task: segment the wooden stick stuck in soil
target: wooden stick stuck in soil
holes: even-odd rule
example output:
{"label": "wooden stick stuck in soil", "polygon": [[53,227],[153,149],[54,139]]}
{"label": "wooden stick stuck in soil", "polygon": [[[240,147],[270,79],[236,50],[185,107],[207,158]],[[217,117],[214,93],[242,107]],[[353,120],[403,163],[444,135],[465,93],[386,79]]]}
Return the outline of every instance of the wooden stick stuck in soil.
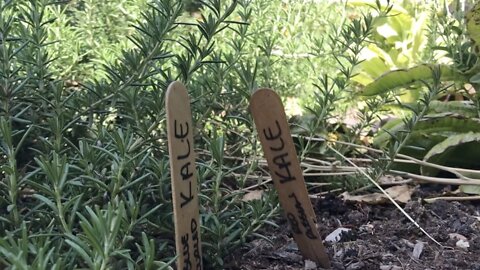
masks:
{"label": "wooden stick stuck in soil", "polygon": [[195,154],[193,148],[193,132],[190,102],[187,91],[184,85],[179,82],[172,82],[167,89],[166,98],[166,110],[167,122],[168,144],[170,159],[173,204],[175,228],[175,235],[177,259],[177,269],[203,269],[200,235],[198,189],[196,176],[195,159]]}
{"label": "wooden stick stuck in soil", "polygon": [[278,192],[280,203],[285,212],[289,223],[293,233],[294,239],[304,257],[318,263],[325,268],[330,268],[330,262],[321,238],[316,227],[316,217],[309,198],[304,179],[294,146],[287,121],[283,105],[278,95],[272,89],[259,89],[252,96],[250,100],[250,107],[262,146],[275,187]]}

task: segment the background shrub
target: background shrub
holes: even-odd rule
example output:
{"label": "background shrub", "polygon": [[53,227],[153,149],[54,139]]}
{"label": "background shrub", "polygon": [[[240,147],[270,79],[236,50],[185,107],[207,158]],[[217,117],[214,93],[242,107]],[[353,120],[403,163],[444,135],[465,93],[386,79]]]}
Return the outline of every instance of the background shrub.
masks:
{"label": "background shrub", "polygon": [[[274,225],[279,211],[275,193],[266,188],[259,200],[244,201],[242,197],[254,187],[266,187],[260,149],[248,110],[248,99],[257,87],[272,87],[281,93],[293,114],[304,114],[291,119],[301,159],[335,156],[327,146],[333,145],[342,153],[355,156],[363,154],[350,145],[314,142],[301,136],[324,138],[363,145],[376,120],[395,95],[387,94],[359,102],[356,93],[380,73],[370,65],[382,62],[386,68],[406,67],[432,59],[436,55],[424,44],[437,32],[414,28],[419,19],[427,26],[436,23],[433,9],[427,6],[406,5],[400,16],[389,16],[400,6],[370,1],[352,1],[353,7],[341,3],[312,1],[248,0],[228,1],[120,0],[100,2],[96,0],[68,1],[27,0],[0,2],[0,139],[1,143],[0,226],[0,266],[25,269],[122,268],[168,269],[174,255],[171,193],[165,127],[164,94],[169,83],[178,79],[186,84],[192,100],[198,175],[201,191],[202,234],[206,267],[226,267],[224,260],[232,251],[253,237],[262,237],[262,228]],[[356,178],[333,177],[334,185],[350,188],[366,184]],[[411,28],[394,27],[405,20]],[[388,27],[397,30],[396,34],[384,34]],[[374,57],[366,59],[366,51],[374,52]],[[354,115],[354,123],[345,120]],[[404,41],[406,47],[396,47]]]}

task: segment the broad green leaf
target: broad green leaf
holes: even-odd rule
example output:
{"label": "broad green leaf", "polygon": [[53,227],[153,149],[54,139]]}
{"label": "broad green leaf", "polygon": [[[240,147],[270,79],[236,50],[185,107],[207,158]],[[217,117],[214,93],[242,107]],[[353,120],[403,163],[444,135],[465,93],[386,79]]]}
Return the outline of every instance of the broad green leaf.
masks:
{"label": "broad green leaf", "polygon": [[[434,136],[441,136],[445,138],[453,134],[470,132],[480,132],[480,119],[476,118],[470,118],[463,116],[465,115],[450,113],[442,113],[438,114],[428,115],[417,123],[412,132],[410,142],[414,139],[418,140],[422,137],[427,138]],[[378,133],[373,142],[375,146],[385,146],[392,136],[390,135],[407,130],[402,119],[395,119],[388,122]]]}
{"label": "broad green leaf", "polygon": [[424,12],[420,13],[418,18],[416,18],[412,25],[411,29],[413,38],[412,49],[412,55],[416,56],[421,53],[423,48],[426,44],[428,40],[426,35],[425,34],[425,29],[428,23],[428,13]]}
{"label": "broad green leaf", "polygon": [[469,35],[473,42],[474,50],[477,55],[479,55],[479,51],[478,46],[480,43],[480,1],[476,1],[478,2],[473,6],[473,8],[468,11],[466,15],[467,31]]}
{"label": "broad green leaf", "polygon": [[[431,163],[453,167],[472,169],[478,168],[479,166],[478,160],[480,160],[480,133],[468,132],[470,133],[457,134],[449,137],[435,146],[425,155],[424,160]],[[439,169],[425,166],[421,166],[421,171],[422,175],[431,176],[435,176],[439,173]]]}
{"label": "broad green leaf", "polygon": [[[475,105],[472,101],[443,101],[435,100],[430,102],[427,114],[434,114],[449,113],[458,114],[466,117],[473,118],[479,118],[479,113]],[[403,103],[402,106],[398,104],[392,104],[386,105],[387,108],[391,108],[393,110],[397,110],[404,111],[405,109],[403,105],[408,105],[406,106],[412,107],[417,106],[418,102],[412,103]]]}
{"label": "broad green leaf", "polygon": [[[435,65],[422,64],[408,69],[399,69],[385,73],[370,84],[365,87],[361,93],[364,96],[372,96],[382,94],[399,87],[406,87],[419,82],[433,79],[433,75],[432,71]],[[439,65],[441,74],[440,79],[443,81],[466,81],[465,76],[452,68],[444,65]]]}
{"label": "broad green leaf", "polygon": [[469,80],[469,82],[475,84],[479,84],[480,82],[480,73],[476,73],[476,74],[472,76]]}
{"label": "broad green leaf", "polygon": [[463,116],[472,118],[479,117],[477,109],[473,102],[469,101],[450,101],[446,102],[440,101],[432,101],[429,105],[429,109],[428,113],[451,113],[458,114]]}
{"label": "broad green leaf", "polygon": [[461,185],[459,188],[463,193],[470,194],[480,195],[480,186],[478,185]]}

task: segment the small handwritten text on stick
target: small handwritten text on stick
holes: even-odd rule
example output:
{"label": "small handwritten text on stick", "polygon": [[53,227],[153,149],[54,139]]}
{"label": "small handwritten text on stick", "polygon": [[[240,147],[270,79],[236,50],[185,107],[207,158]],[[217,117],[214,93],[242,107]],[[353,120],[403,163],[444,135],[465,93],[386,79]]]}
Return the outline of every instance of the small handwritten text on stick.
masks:
{"label": "small handwritten text on stick", "polygon": [[275,156],[273,158],[273,162],[276,166],[274,172],[280,179],[280,183],[284,183],[296,180],[296,179],[292,174],[292,172],[290,168],[292,164],[288,155],[288,153],[285,149],[285,143],[282,137],[282,131],[279,123],[276,119],[275,123],[276,125],[276,131],[272,131],[272,128],[268,128],[263,130],[264,135],[267,141],[271,141],[272,143],[269,147],[271,151],[275,152]]}
{"label": "small handwritten text on stick", "polygon": [[[194,269],[198,270],[202,269],[202,264],[200,252],[200,242],[198,230],[198,224],[196,219],[192,217],[190,225],[190,232],[188,232],[182,236],[183,256],[184,256],[183,261],[184,263],[183,270],[187,270]],[[192,265],[190,254],[190,247],[189,242],[190,236],[193,243],[193,247],[194,265]]]}
{"label": "small handwritten text on stick", "polygon": [[189,233],[184,234],[181,239],[182,240],[183,252],[183,270],[188,270],[192,269],[192,264],[190,260],[189,241]]}
{"label": "small handwritten text on stick", "polygon": [[293,214],[289,212],[287,214],[287,218],[293,232],[293,233],[298,234],[302,234],[302,232],[300,228],[299,224],[294,214]]}
{"label": "small handwritten text on stick", "polygon": [[308,238],[313,239],[317,239],[317,237],[314,232],[314,228],[311,227],[304,208],[301,203],[298,199],[295,193],[290,193],[289,197],[294,199],[295,201],[295,205],[298,215],[300,219],[300,223],[302,224],[305,229],[305,234]]}
{"label": "small handwritten text on stick", "polygon": [[197,221],[193,218],[191,221],[191,231],[193,244],[194,250],[194,255],[196,264],[195,265],[195,269],[201,269],[202,263],[201,265],[200,247]]}

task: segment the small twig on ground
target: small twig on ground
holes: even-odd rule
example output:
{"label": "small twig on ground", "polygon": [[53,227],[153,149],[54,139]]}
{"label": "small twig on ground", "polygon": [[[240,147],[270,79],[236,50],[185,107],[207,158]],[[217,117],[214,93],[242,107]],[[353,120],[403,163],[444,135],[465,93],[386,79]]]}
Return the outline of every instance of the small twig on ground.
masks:
{"label": "small twig on ground", "polygon": [[[381,186],[369,175],[364,171],[366,170],[359,170],[359,172],[369,179],[373,185],[375,185],[402,213],[406,217],[418,228],[429,238],[435,243],[438,245],[443,247],[443,245],[434,238],[427,232],[398,204]],[[328,146],[329,148],[349,163],[354,167],[358,167],[355,164],[337,150],[330,146]]]}
{"label": "small twig on ground", "polygon": [[447,196],[443,197],[437,197],[424,199],[424,201],[428,203],[432,203],[439,200],[452,201],[465,201],[480,200],[480,196],[468,196],[456,197],[450,196]]}
{"label": "small twig on ground", "polygon": [[[398,154],[396,157],[410,160],[419,165],[426,166],[449,172],[461,179],[470,180],[480,180],[480,179],[476,179],[468,177],[461,173],[468,174],[476,174],[480,175],[480,171],[476,170],[467,169],[451,167],[436,164],[417,159],[403,154]],[[324,139],[326,138],[307,137],[301,136],[309,140],[324,142],[336,143],[340,144],[354,147],[358,148],[362,148],[376,153],[382,154],[384,151],[363,145],[356,144],[347,142],[332,140]],[[297,135],[291,135],[294,137],[300,137]]]}
{"label": "small twig on ground", "polygon": [[475,179],[469,180],[454,178],[440,178],[436,177],[424,176],[406,172],[394,170],[390,170],[389,173],[393,173],[392,174],[401,176],[405,178],[411,178],[418,181],[423,182],[451,185],[480,185],[480,180]]}

